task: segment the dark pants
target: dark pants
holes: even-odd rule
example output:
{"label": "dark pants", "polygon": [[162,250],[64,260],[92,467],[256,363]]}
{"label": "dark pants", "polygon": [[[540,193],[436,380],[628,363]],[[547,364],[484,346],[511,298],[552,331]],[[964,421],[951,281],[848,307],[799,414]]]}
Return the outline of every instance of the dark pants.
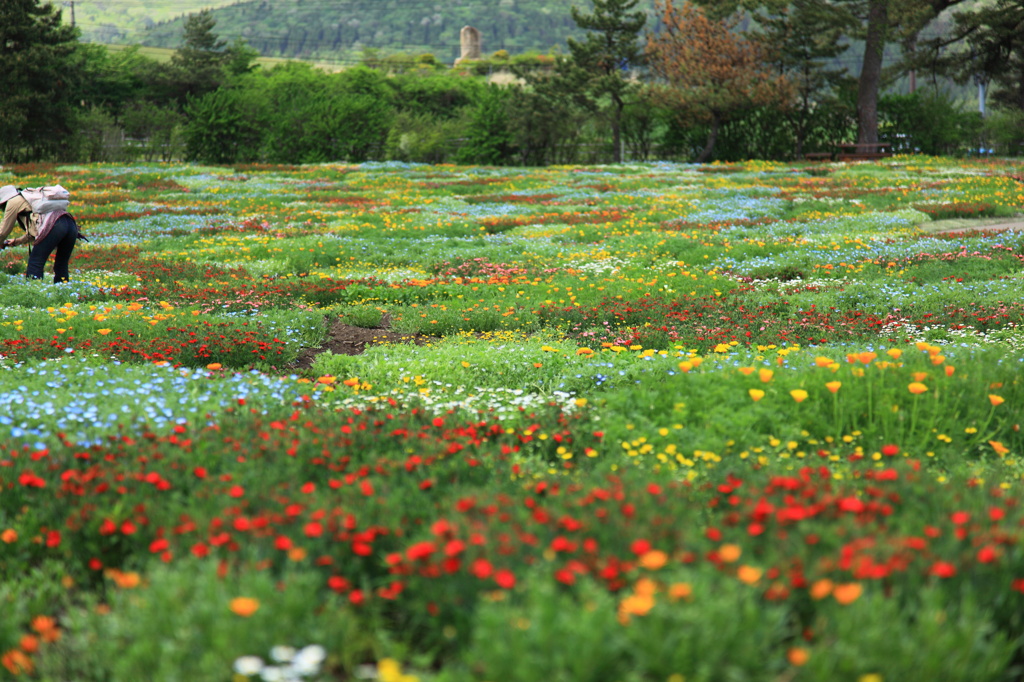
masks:
{"label": "dark pants", "polygon": [[56,252],[54,267],[54,283],[69,281],[68,265],[78,236],[78,227],[74,220],[67,214],[58,218],[52,229],[43,240],[31,248],[27,267],[26,276],[31,279],[42,279],[45,264],[51,253]]}

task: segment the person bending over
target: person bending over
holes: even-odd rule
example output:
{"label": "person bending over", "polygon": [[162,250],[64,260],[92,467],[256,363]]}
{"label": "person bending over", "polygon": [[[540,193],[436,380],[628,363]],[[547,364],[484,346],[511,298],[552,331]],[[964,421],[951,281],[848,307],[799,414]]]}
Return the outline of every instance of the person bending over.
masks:
{"label": "person bending over", "polygon": [[[69,281],[68,265],[79,234],[79,228],[72,216],[65,211],[58,210],[43,214],[34,213],[30,204],[14,185],[0,186],[0,207],[3,211],[3,217],[0,223],[0,243],[3,248],[25,244],[31,244],[26,275],[29,279],[42,279],[45,264],[51,253],[56,252],[54,267],[54,283]],[[8,238],[16,223],[24,230],[24,234],[16,238]]]}

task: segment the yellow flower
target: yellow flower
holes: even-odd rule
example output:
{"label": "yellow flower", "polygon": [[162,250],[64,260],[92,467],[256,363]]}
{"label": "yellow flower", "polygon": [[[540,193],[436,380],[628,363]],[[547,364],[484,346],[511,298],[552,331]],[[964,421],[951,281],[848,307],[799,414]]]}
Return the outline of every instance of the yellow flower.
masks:
{"label": "yellow flower", "polygon": [[833,360],[830,358],[822,356],[815,357],[815,362],[816,366],[821,367],[828,367],[833,364]]}
{"label": "yellow flower", "polygon": [[808,396],[808,391],[801,389],[796,389],[789,391],[794,400],[799,403],[804,401]]}
{"label": "yellow flower", "polygon": [[576,355],[591,355],[595,353],[591,348],[583,347],[576,350]]}
{"label": "yellow flower", "polygon": [[102,335],[107,335],[112,332],[112,329],[109,329],[105,328],[103,329],[98,329],[97,332],[98,333]]}
{"label": "yellow flower", "polygon": [[842,385],[840,381],[830,381],[825,384],[826,388],[832,393],[837,393],[841,386]]}
{"label": "yellow flower", "polygon": [[1005,399],[1000,396],[993,394],[989,394],[988,398],[992,406],[997,406],[1005,402]]}
{"label": "yellow flower", "polygon": [[883,679],[881,675],[876,673],[870,673],[862,675],[858,678],[858,682],[883,682]]}
{"label": "yellow flower", "polygon": [[749,389],[748,392],[753,401],[758,401],[765,396],[765,391],[758,389]]}
{"label": "yellow flower", "polygon": [[916,381],[912,382],[908,385],[908,390],[913,394],[917,395],[925,392],[929,389],[925,384]]}

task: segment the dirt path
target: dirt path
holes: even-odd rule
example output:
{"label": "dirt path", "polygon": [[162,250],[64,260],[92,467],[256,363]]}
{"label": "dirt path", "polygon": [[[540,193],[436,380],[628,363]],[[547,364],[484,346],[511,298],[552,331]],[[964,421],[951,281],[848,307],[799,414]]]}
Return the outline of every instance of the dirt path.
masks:
{"label": "dirt path", "polygon": [[962,219],[953,219],[929,222],[918,225],[919,229],[928,234],[948,234],[976,232],[1024,231],[1024,217],[1008,218]]}

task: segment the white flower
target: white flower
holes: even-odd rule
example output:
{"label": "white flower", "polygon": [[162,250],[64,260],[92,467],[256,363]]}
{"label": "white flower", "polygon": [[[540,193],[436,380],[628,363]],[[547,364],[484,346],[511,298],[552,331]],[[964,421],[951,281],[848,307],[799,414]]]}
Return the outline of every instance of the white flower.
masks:
{"label": "white flower", "polygon": [[242,656],[235,660],[233,667],[235,672],[246,677],[254,675],[258,673],[262,670],[264,665],[262,659],[256,656]]}
{"label": "white flower", "polygon": [[269,666],[263,668],[260,672],[261,679],[265,682],[284,682],[285,676],[283,669],[279,667]]}
{"label": "white flower", "polygon": [[294,657],[292,661],[293,670],[300,675],[313,675],[319,672],[320,664],[326,659],[326,652],[323,646],[317,645],[309,645],[300,650]]}
{"label": "white flower", "polygon": [[270,656],[275,662],[282,663],[291,661],[295,655],[296,651],[293,647],[280,645],[272,647],[270,654]]}

